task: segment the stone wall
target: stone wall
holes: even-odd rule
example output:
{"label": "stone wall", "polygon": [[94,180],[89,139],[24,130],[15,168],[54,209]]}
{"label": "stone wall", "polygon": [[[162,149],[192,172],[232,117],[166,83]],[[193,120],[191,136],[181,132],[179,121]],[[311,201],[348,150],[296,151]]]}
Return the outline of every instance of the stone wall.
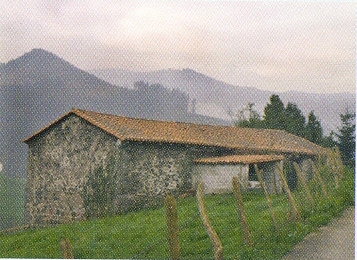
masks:
{"label": "stone wall", "polygon": [[249,166],[241,164],[233,165],[228,164],[224,165],[200,164],[196,164],[193,169],[193,187],[196,187],[201,180],[204,184],[204,189],[206,194],[217,193],[226,193],[232,191],[232,178],[237,177],[240,183],[244,189],[248,187],[248,180]]}
{"label": "stone wall", "polygon": [[313,171],[311,163],[311,160],[313,160],[313,158],[306,157],[299,159],[298,165],[299,165],[301,169],[303,174],[303,177],[307,183],[309,181],[313,178]]}
{"label": "stone wall", "polygon": [[41,225],[62,223],[85,218],[117,213],[135,208],[150,206],[159,202],[161,197],[168,192],[179,193],[189,188],[192,182],[190,172],[192,151],[183,145],[125,142],[121,142],[112,136],[75,115],[71,115],[52,126],[28,143],[29,147],[27,171],[25,218],[29,225]]}
{"label": "stone wall", "polygon": [[291,155],[285,155],[284,166],[284,168],[286,175],[287,180],[290,187],[290,189],[295,189],[297,186],[299,181],[294,167],[293,166],[293,162],[297,163],[302,170],[303,176],[303,177],[307,182],[311,180],[314,176],[311,165],[310,160],[315,161],[316,161],[316,157],[312,156],[303,155],[299,155],[295,154],[293,155],[289,154]]}
{"label": "stone wall", "polygon": [[128,156],[127,160],[121,165],[126,168],[126,172],[121,181],[122,192],[118,193],[119,195],[114,205],[122,205],[117,207],[125,211],[131,207],[140,208],[161,204],[163,195],[168,193],[179,194],[184,192],[191,187],[191,163],[192,159],[190,159],[192,155],[187,147],[181,145],[148,143],[137,143],[131,142],[127,144],[123,144],[123,148]]}
{"label": "stone wall", "polygon": [[[248,165],[204,165],[193,168],[193,159],[232,154],[233,150],[181,144],[164,144],[144,142],[121,141],[79,117],[73,115],[69,115],[35,137],[28,142],[29,150],[27,168],[25,218],[27,223],[31,225],[42,225],[55,224],[79,220],[88,217],[98,217],[161,204],[163,196],[168,193],[179,194],[185,192],[197,183],[200,179],[207,183],[206,192],[219,192],[231,190],[231,180],[233,176],[237,176],[244,187],[248,185]],[[264,171],[267,184],[272,187],[272,193],[281,191],[273,165],[266,164]],[[193,178],[192,172],[196,172]]]}
{"label": "stone wall", "polygon": [[83,189],[87,182],[89,174],[97,167],[105,164],[105,160],[113,146],[115,139],[103,134],[100,130],[89,125],[79,118],[74,116],[71,116],[60,122],[29,142],[29,150],[27,168],[25,217],[27,222],[31,225],[53,224],[81,219],[85,216],[85,212],[83,196]]}
{"label": "stone wall", "polygon": [[259,164],[259,169],[263,172],[262,177],[267,189],[267,192],[270,194],[281,193],[282,191],[282,181],[277,171],[277,167],[279,164],[282,169],[282,161],[278,162],[271,162],[263,163]]}

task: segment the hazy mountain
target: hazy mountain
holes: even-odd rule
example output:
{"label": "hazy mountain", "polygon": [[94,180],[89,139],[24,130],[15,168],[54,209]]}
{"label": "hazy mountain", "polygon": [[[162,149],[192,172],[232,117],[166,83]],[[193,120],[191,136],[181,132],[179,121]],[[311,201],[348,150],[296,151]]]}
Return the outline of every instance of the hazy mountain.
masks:
{"label": "hazy mountain", "polygon": [[109,92],[114,96],[126,90],[120,89],[93,76],[88,73],[78,69],[62,59],[50,53],[40,49],[36,49],[16,59],[10,61],[1,67],[0,74],[0,146],[0,161],[4,166],[5,172],[13,174],[24,173],[26,153],[26,145],[21,143],[22,139],[73,107],[86,107],[99,110],[106,108],[112,108],[114,111],[118,103],[113,100],[106,100]]}
{"label": "hazy mountain", "polygon": [[191,98],[195,98],[197,101],[196,110],[198,113],[217,117],[228,120],[230,119],[227,112],[231,110],[235,112],[242,108],[249,102],[255,103],[258,110],[262,116],[264,107],[269,101],[269,97],[273,94],[278,94],[285,103],[290,102],[297,104],[306,116],[312,109],[321,121],[326,136],[332,130],[336,130],[340,123],[339,114],[344,112],[347,107],[353,111],[355,108],[355,95],[350,93],[332,94],[319,94],[290,91],[280,93],[260,90],[256,88],[249,87],[235,86],[219,81],[190,69],[176,70],[163,70],[148,72],[136,72],[121,70],[99,70],[91,71],[91,73],[113,84],[117,84],[124,87],[130,87],[136,81],[142,80],[149,83],[158,82],[167,87],[179,89],[189,94]]}
{"label": "hazy mountain", "polygon": [[[217,120],[213,118],[192,114],[187,110],[183,111],[169,111],[174,106],[164,106],[169,110],[164,113],[148,114],[144,109],[140,110],[136,107],[143,95],[137,90],[118,87],[108,83],[84,71],[79,69],[57,56],[41,49],[35,49],[20,57],[7,63],[0,67],[0,161],[4,166],[5,174],[24,174],[27,146],[20,142],[27,136],[38,130],[69,110],[74,107],[134,117],[141,117],[167,120],[214,124],[227,123],[222,120]],[[168,95],[173,103],[177,102],[178,93],[170,91]]]}
{"label": "hazy mountain", "polygon": [[[96,76],[79,69],[52,53],[39,49],[35,49],[20,57],[5,64],[0,64],[0,163],[4,165],[4,173],[24,175],[26,158],[26,145],[20,142],[26,137],[74,107],[135,117],[210,124],[229,124],[228,110],[236,111],[242,108],[249,102],[255,102],[258,109],[261,113],[272,92],[262,91],[255,88],[234,86],[214,79],[190,69],[178,70],[163,70],[151,72],[134,72],[119,70],[113,70],[95,71]],[[332,129],[336,129],[339,123],[338,114],[344,111],[347,106],[351,109],[355,109],[355,96],[351,94],[316,94],[296,92],[278,93],[283,101],[296,103],[306,115],[312,109],[321,120],[326,134]],[[170,90],[158,86],[151,86],[147,89],[134,89],[134,83],[141,80],[151,84],[160,83]],[[156,93],[161,95],[154,100]],[[218,117],[224,120],[219,120],[213,117]]]}

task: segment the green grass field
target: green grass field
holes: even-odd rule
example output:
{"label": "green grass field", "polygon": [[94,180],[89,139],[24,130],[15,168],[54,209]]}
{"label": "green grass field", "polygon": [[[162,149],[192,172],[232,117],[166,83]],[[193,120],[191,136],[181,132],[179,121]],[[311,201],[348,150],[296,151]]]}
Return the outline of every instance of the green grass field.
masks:
{"label": "green grass field", "polygon": [[23,225],[24,219],[24,193],[25,179],[23,178],[8,177],[1,174],[0,177],[0,230]]}
{"label": "green grass field", "polygon": [[[314,208],[305,208],[306,204],[301,192],[297,191],[294,194],[303,217],[303,222],[293,223],[289,217],[289,205],[284,195],[276,195],[272,197],[274,209],[280,229],[278,231],[274,231],[266,201],[263,193],[248,193],[244,195],[244,203],[251,232],[254,246],[248,249],[244,244],[239,224],[233,194],[204,196],[211,221],[222,241],[225,259],[279,259],[307,234],[320,226],[328,223],[333,217],[337,216],[347,207],[354,204],[354,171],[349,171],[338,189],[329,188],[330,197],[326,198],[319,196],[317,189],[315,196],[316,204]],[[12,234],[0,234],[0,258],[61,258],[59,244],[60,238],[68,238],[72,243],[74,258],[150,258],[161,259],[169,257],[166,235],[165,208],[160,208],[133,212],[123,215],[62,225],[50,228],[44,228],[36,230],[28,230]],[[198,211],[195,196],[177,200],[178,207],[181,253],[183,259],[213,259],[213,248],[202,224]]]}

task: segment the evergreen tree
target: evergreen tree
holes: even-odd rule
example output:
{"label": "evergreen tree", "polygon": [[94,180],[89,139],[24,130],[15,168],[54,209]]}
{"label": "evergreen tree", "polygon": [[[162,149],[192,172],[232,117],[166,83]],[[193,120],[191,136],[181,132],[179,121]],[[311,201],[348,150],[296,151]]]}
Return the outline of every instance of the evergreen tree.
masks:
{"label": "evergreen tree", "polygon": [[322,145],[324,147],[329,148],[333,148],[339,144],[335,141],[335,139],[336,133],[332,131],[331,131],[329,135],[322,138],[321,146]]}
{"label": "evergreen tree", "polygon": [[355,162],[355,113],[350,113],[347,108],[345,114],[340,114],[340,118],[342,126],[337,130],[340,131],[336,134],[338,141],[338,145],[341,152],[342,159],[345,164],[350,166],[354,166]]}
{"label": "evergreen tree", "polygon": [[298,136],[304,137],[305,133],[305,118],[301,111],[297,106],[297,105],[290,103],[289,102],[285,110],[286,122],[286,126],[285,130],[290,133],[294,134]]}
{"label": "evergreen tree", "polygon": [[318,120],[313,111],[311,111],[308,116],[308,121],[306,127],[305,138],[316,144],[321,144],[323,139],[323,132],[320,121]]}
{"label": "evergreen tree", "polygon": [[263,121],[258,113],[254,108],[255,103],[250,103],[243,109],[238,111],[237,115],[232,115],[232,112],[228,112],[237,127],[262,128],[269,129],[277,129],[284,130],[290,133],[307,139],[314,143],[328,147],[334,147],[336,143],[333,132],[330,133],[331,136],[323,137],[323,131],[321,123],[312,110],[310,113],[307,120],[297,105],[289,102],[286,107],[278,95],[272,95],[270,98],[270,103],[267,104],[264,110]]}
{"label": "evergreen tree", "polygon": [[264,128],[277,129],[282,129],[282,130],[286,129],[286,119],[285,108],[283,103],[278,95],[272,95],[270,98],[270,103],[265,107],[264,112],[264,118],[263,120]]}

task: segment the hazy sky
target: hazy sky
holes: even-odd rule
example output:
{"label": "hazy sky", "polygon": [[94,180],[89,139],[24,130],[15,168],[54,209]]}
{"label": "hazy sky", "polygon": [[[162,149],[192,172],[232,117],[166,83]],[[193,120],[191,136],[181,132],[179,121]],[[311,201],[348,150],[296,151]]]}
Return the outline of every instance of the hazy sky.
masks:
{"label": "hazy sky", "polygon": [[84,1],[58,0],[20,1],[6,0],[0,2],[0,62],[7,62],[35,48],[43,48],[56,54],[82,69],[115,68],[143,71],[171,68],[175,69],[190,68],[232,84],[255,87],[266,90],[279,91],[292,90],[314,92],[355,92],[356,72],[356,4],[352,3],[326,2],[271,2],[169,1]]}

